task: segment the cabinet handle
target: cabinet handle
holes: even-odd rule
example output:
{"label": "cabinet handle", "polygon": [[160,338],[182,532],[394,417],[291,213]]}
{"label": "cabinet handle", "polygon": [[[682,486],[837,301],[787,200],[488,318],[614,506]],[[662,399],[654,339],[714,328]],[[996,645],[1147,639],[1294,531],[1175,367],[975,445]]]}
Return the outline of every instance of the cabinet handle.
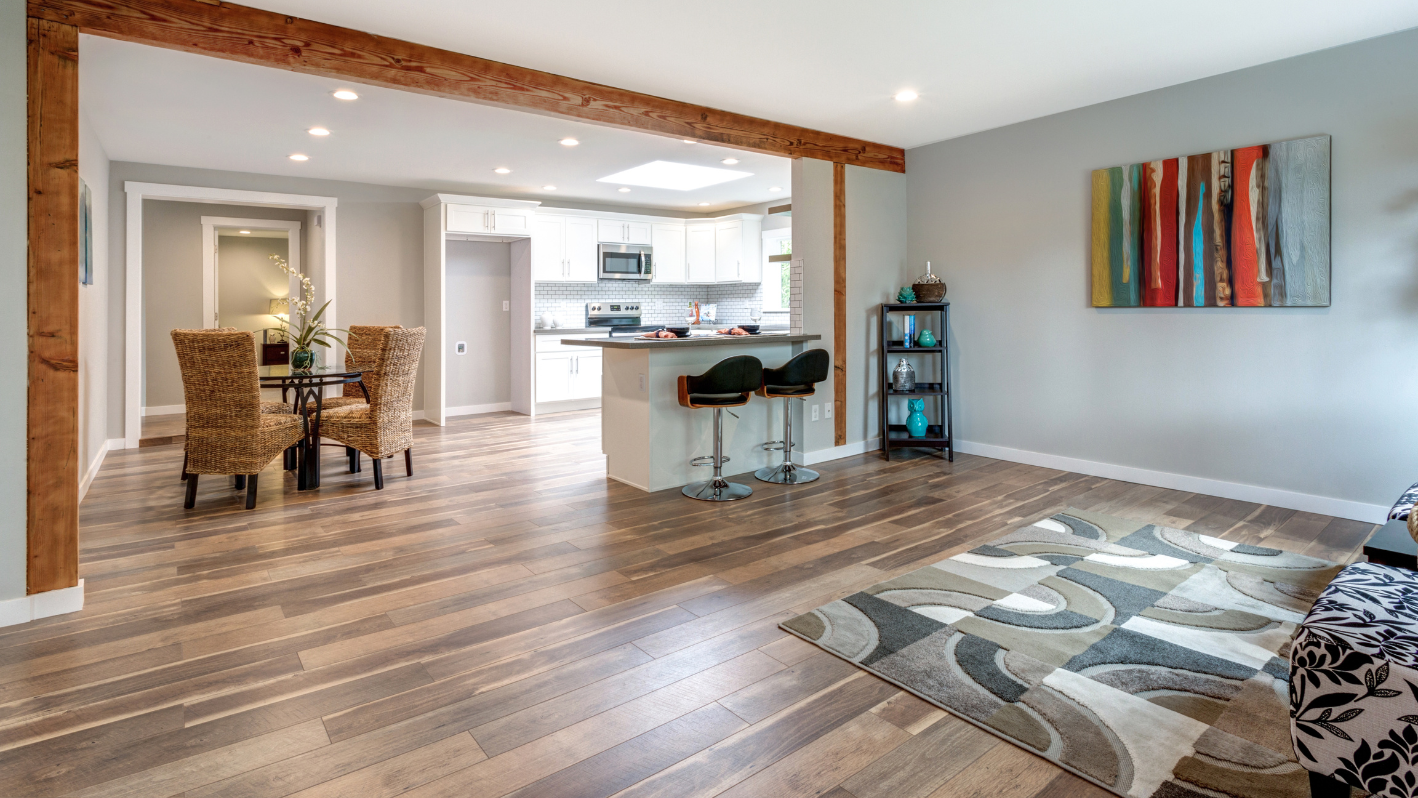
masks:
{"label": "cabinet handle", "polygon": [[496,225],[496,212],[492,210],[492,228],[495,229]]}

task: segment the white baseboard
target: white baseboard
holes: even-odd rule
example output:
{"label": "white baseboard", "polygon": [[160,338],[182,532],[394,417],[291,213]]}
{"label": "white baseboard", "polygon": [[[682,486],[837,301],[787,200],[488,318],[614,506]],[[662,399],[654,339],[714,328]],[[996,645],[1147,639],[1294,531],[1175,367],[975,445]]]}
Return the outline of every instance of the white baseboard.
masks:
{"label": "white baseboard", "polygon": [[472,415],[496,412],[510,411],[513,408],[510,402],[451,407],[445,409],[445,417]]}
{"label": "white baseboard", "polygon": [[864,441],[846,444],[842,446],[806,452],[802,456],[803,464],[809,466],[815,464],[880,450],[880,439],[870,439]]}
{"label": "white baseboard", "polygon": [[1105,463],[961,440],[956,442],[956,451],[981,456],[1152,486],[1274,506],[1372,523],[1383,523],[1389,510],[1389,506],[1368,504],[1335,498],[1301,493],[1279,489]]}
{"label": "white baseboard", "polygon": [[126,439],[107,439],[100,447],[96,456],[81,479],[79,487],[79,500],[82,502],[89,488],[100,470],[108,451],[126,448]]}
{"label": "white baseboard", "polygon": [[538,415],[596,409],[602,406],[602,398],[598,396],[593,398],[568,400],[538,403],[534,404],[534,415]]}
{"label": "white baseboard", "polygon": [[84,602],[84,580],[80,578],[78,586],[45,592],[8,600],[0,601],[0,627],[16,625],[47,617],[82,610]]}
{"label": "white baseboard", "polygon": [[142,413],[143,417],[181,414],[185,413],[185,404],[178,404],[176,405],[142,407]]}

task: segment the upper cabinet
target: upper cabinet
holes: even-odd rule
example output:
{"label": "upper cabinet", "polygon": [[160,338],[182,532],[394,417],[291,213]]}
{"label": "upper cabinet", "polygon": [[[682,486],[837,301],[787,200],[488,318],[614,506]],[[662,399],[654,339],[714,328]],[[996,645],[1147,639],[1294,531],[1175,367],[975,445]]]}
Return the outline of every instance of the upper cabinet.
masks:
{"label": "upper cabinet", "polygon": [[714,256],[713,261],[714,282],[762,282],[761,251],[761,217],[750,214],[740,214],[713,221]]}
{"label": "upper cabinet", "polygon": [[687,283],[716,283],[716,251],[715,228],[712,222],[688,222],[685,227],[686,235]]}
{"label": "upper cabinet", "polygon": [[469,204],[447,203],[446,208],[445,228],[447,232],[456,233],[502,235],[525,237],[532,235],[533,213],[530,209],[486,206]]}
{"label": "upper cabinet", "polygon": [[637,221],[620,221],[603,219],[597,221],[597,241],[604,243],[617,243],[641,245],[650,245],[652,241],[652,226],[649,222]]}
{"label": "upper cabinet", "polygon": [[651,244],[652,248],[654,283],[687,283],[686,232],[684,224],[665,223],[652,224]]}
{"label": "upper cabinet", "polygon": [[596,220],[589,218],[540,214],[535,218],[531,257],[534,280],[542,282],[596,282],[598,276],[597,261]]}

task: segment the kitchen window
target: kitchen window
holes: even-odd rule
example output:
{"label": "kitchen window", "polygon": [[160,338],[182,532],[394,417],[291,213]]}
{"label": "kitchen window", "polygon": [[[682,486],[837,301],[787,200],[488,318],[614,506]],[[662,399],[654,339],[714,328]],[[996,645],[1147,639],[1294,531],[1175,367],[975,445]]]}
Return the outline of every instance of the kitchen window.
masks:
{"label": "kitchen window", "polygon": [[790,308],[790,263],[786,260],[776,261],[771,258],[776,255],[791,255],[792,249],[791,227],[763,231],[763,304],[762,308],[764,312],[787,312]]}

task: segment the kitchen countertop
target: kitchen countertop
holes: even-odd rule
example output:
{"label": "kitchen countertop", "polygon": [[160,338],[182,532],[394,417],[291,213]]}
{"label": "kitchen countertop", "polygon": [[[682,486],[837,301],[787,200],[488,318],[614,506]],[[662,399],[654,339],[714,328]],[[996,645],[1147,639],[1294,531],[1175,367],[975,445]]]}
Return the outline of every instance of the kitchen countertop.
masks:
{"label": "kitchen countertop", "polygon": [[618,349],[677,349],[710,346],[780,343],[798,343],[821,340],[821,336],[804,334],[792,335],[785,332],[765,332],[758,335],[744,336],[717,335],[713,336],[700,336],[678,339],[644,339],[633,336],[564,340],[563,344]]}
{"label": "kitchen countertop", "polygon": [[[550,335],[554,334],[567,335],[573,335],[588,334],[605,331],[607,327],[588,328],[581,327],[577,328],[534,328],[534,335]],[[787,332],[787,326],[771,327],[765,325],[760,327],[764,333],[779,332]],[[723,329],[725,325],[698,325],[690,329],[698,330]],[[671,324],[666,326],[684,326]]]}

